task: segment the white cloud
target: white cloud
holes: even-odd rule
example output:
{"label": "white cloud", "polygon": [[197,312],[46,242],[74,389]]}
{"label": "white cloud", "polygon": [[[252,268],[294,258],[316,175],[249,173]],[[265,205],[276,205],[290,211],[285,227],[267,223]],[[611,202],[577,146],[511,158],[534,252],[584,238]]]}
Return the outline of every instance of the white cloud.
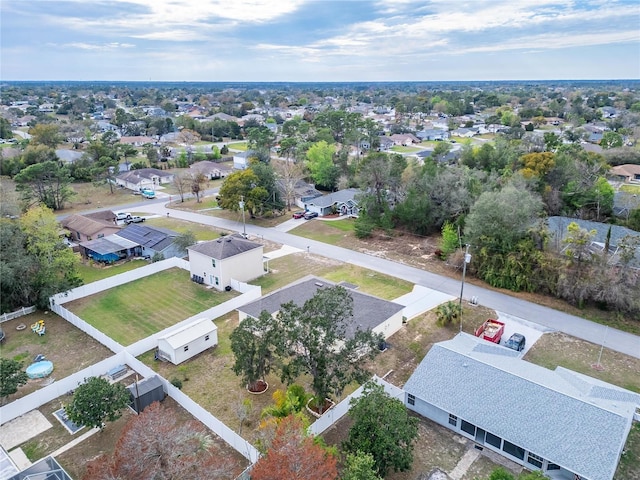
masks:
{"label": "white cloud", "polygon": [[114,42],[99,44],[95,44],[83,42],[70,42],[62,44],[49,43],[47,44],[54,47],[73,48],[84,50],[94,50],[103,51],[120,49],[125,48],[133,48],[136,46],[134,44]]}

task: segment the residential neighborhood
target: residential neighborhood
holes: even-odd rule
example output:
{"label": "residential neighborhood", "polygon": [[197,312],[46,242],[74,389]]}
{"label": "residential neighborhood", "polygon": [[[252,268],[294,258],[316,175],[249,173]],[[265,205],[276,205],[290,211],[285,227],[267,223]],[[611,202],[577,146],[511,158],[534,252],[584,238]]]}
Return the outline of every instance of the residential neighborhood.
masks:
{"label": "residential neighborhood", "polygon": [[[627,480],[639,475],[640,401],[640,303],[640,205],[638,137],[640,89],[636,80],[610,85],[583,83],[502,84],[378,86],[266,87],[257,92],[231,84],[204,92],[160,84],[155,101],[118,86],[60,85],[55,95],[42,86],[32,91],[17,82],[2,90],[0,115],[3,127],[2,201],[2,358],[8,385],[0,411],[0,479],[19,479],[56,470],[65,478],[88,478],[112,455],[130,422],[143,421],[159,407],[206,430],[218,458],[229,458],[214,478],[249,479],[270,456],[274,443],[264,442],[293,411],[305,418],[304,436],[317,436],[346,458],[359,452],[354,443],[360,402],[372,401],[379,387],[386,402],[407,417],[408,440],[390,437],[411,460],[375,464],[378,478],[488,479],[498,468],[521,480],[535,471],[556,480]],[[105,382],[114,395],[124,389],[122,408],[97,423],[75,422],[75,408],[94,378]],[[503,326],[496,337],[477,335],[487,320]],[[95,438],[104,438],[104,448],[95,450]],[[372,447],[371,462],[381,461]]]}

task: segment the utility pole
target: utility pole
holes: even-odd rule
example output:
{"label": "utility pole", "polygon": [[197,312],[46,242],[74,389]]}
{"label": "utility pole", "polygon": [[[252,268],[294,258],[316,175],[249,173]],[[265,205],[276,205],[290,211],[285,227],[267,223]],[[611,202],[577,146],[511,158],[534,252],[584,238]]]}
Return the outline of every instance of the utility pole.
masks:
{"label": "utility pole", "polygon": [[464,284],[466,273],[466,267],[467,263],[469,263],[471,259],[471,255],[469,253],[469,249],[470,245],[466,243],[465,253],[463,263],[463,271],[462,278],[460,295],[459,302],[460,326],[460,332],[462,332],[462,303]]}
{"label": "utility pole", "polygon": [[242,210],[243,230],[243,237],[247,238],[246,237],[246,229],[245,216],[245,212],[244,208],[245,206],[244,197],[242,194],[241,199],[240,203],[239,201],[239,206]]}

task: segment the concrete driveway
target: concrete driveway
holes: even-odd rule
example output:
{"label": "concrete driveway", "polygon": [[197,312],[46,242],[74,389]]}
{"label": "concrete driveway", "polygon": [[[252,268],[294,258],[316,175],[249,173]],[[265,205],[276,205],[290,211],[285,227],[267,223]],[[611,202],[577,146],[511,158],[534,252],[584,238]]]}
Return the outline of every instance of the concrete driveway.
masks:
{"label": "concrete driveway", "polygon": [[413,291],[393,300],[393,302],[405,306],[404,312],[404,316],[409,320],[415,317],[435,308],[441,304],[454,299],[455,301],[456,297],[419,285],[414,285]]}

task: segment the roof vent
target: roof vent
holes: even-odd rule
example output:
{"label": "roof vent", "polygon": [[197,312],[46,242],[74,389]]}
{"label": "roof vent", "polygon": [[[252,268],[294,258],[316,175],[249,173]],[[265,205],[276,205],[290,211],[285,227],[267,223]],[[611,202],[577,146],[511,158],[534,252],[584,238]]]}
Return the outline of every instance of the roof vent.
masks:
{"label": "roof vent", "polygon": [[226,242],[231,242],[232,240],[232,238],[231,237],[227,237],[226,239],[225,237]]}
{"label": "roof vent", "polygon": [[217,243],[222,243],[222,238],[218,238],[217,241]]}
{"label": "roof vent", "polygon": [[318,287],[322,287],[324,286],[323,283],[319,282],[315,282],[315,285]]}

